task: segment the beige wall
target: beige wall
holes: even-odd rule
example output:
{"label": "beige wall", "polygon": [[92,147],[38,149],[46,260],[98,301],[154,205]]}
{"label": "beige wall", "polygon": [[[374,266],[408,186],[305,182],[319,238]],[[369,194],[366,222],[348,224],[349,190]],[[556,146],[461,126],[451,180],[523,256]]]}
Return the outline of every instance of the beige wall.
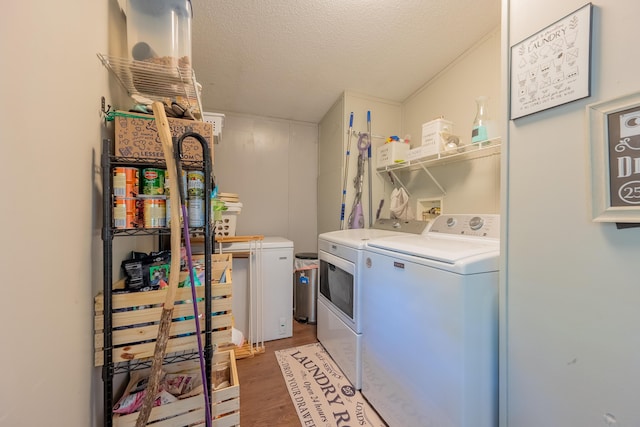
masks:
{"label": "beige wall", "polygon": [[[100,157],[102,138],[111,132],[103,126],[99,100],[105,95],[108,104],[125,109],[129,101],[116,81],[99,61],[97,53],[121,54],[125,31],[123,17],[115,0],[99,2],[14,2],[6,6],[0,20],[0,47],[6,61],[1,86],[0,138],[4,152],[0,157],[0,177],[5,185],[5,201],[0,217],[4,223],[0,256],[4,294],[0,301],[1,340],[0,365],[6,370],[0,389],[0,425],[14,427],[56,425],[72,427],[102,426],[102,391],[101,370],[93,367],[93,298],[102,286],[102,203]],[[315,198],[305,194],[306,185],[315,188],[315,170],[297,159],[315,156],[316,125],[294,124],[286,128],[285,135],[292,143],[302,137],[306,143],[294,146],[285,178],[283,209],[286,217],[304,215],[302,223],[279,224],[276,232],[302,242],[301,250],[315,250],[316,232],[307,224],[315,224]],[[119,274],[119,261],[131,249],[148,250],[147,239],[120,239],[114,239],[114,273]],[[252,180],[256,190],[264,193],[262,212],[270,208],[269,192],[274,188]],[[310,181],[294,179],[303,167],[310,177]],[[248,227],[244,231],[253,232],[259,230]],[[275,170],[267,168],[267,176]]]}
{"label": "beige wall", "polygon": [[[503,238],[504,267],[502,274],[504,304],[502,346],[502,425],[523,427],[557,426],[639,426],[640,422],[637,400],[637,387],[640,382],[638,326],[640,322],[640,293],[637,269],[640,252],[640,228],[617,230],[614,223],[593,223],[590,216],[591,182],[586,106],[638,91],[638,69],[640,62],[636,48],[640,33],[637,18],[640,14],[640,3],[636,0],[594,0],[591,70],[591,96],[510,122],[506,162],[508,185],[503,216],[508,232]],[[583,6],[583,0],[553,1],[508,0],[502,3],[509,16],[508,45],[513,45]]]}
{"label": "beige wall", "polygon": [[237,218],[237,235],[252,235],[279,236],[294,241],[295,252],[315,252],[317,248],[316,218],[317,214],[316,197],[318,138],[318,128],[316,124],[254,116],[226,113],[221,143],[215,145],[215,160],[214,171],[220,192],[238,193],[243,206],[241,213]]}
{"label": "beige wall", "polygon": [[[347,173],[343,228],[348,228],[348,220],[353,210],[353,203],[356,193],[354,182],[357,172],[359,151],[357,147],[359,135],[368,131],[367,112],[371,112],[372,153],[371,164],[371,181],[369,177],[369,164],[365,161],[365,167],[362,191],[362,206],[365,226],[369,228],[369,218],[375,218],[380,200],[384,197],[385,185],[385,178],[376,173],[376,149],[383,144],[387,136],[401,133],[401,107],[400,103],[373,97],[349,91],[345,91],[323,118],[319,125],[318,184],[318,233],[340,230],[341,223],[340,219],[342,199],[342,191],[345,184],[344,177],[344,169],[348,146],[350,151],[348,159],[349,165]],[[353,111],[354,116],[351,142],[348,137],[350,115]],[[381,217],[388,217],[389,202],[387,198]],[[371,216],[369,214],[369,180],[372,194]]]}
{"label": "beige wall", "polygon": [[[411,134],[412,147],[420,146],[422,124],[441,116],[453,122],[454,134],[459,136],[462,144],[470,144],[472,124],[476,113],[476,104],[475,99],[479,96],[489,96],[488,109],[491,118],[495,123],[494,129],[503,128],[502,107],[500,30],[496,29],[471,48],[433,79],[427,83],[403,103],[403,134]],[[399,176],[411,194],[412,209],[416,213],[417,199],[443,198],[443,211],[449,213],[500,213],[500,156],[491,157],[430,168],[431,173],[446,192],[445,196],[424,171],[420,170],[404,173]],[[493,136],[501,136],[497,133]]]}
{"label": "beige wall", "polygon": [[0,156],[0,179],[4,187],[0,218],[3,224],[0,251],[3,295],[0,299],[0,333],[2,348],[0,355],[3,377],[0,387],[0,425],[16,427],[55,425],[82,427],[93,426],[98,370],[93,367],[93,339],[92,300],[101,278],[100,201],[100,159],[101,133],[100,96],[112,103],[108,73],[95,55],[109,49],[108,19],[118,13],[114,2],[63,2],[11,2],[4,5],[0,20],[0,50],[4,59],[0,88],[0,136],[3,152]]}
{"label": "beige wall", "polygon": [[462,144],[470,144],[472,125],[476,111],[476,98],[483,95],[489,97],[488,107],[492,119],[501,123],[501,91],[502,93],[500,70],[501,53],[500,42],[500,30],[496,29],[481,40],[407,99],[403,103],[403,131],[412,135],[412,146],[420,145],[421,124],[442,116],[454,123],[454,133],[460,136]]}

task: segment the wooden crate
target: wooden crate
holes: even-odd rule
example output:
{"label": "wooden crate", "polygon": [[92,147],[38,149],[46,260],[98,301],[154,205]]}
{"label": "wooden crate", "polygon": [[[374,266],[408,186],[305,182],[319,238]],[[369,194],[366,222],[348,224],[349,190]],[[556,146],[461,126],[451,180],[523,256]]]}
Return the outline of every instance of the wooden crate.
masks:
{"label": "wooden crate", "polygon": [[[153,356],[163,304],[166,296],[165,290],[148,291],[112,295],[112,359],[114,363],[150,358]],[[213,254],[212,259],[212,344],[217,345],[225,345],[231,342],[232,320],[232,254]],[[193,309],[191,287],[184,287],[177,290],[169,341],[165,352],[172,353],[197,350],[196,326],[193,317]],[[94,338],[94,366],[102,366],[104,362],[104,302],[102,292],[95,297]],[[200,314],[204,313],[204,286],[195,287],[198,300],[198,310]],[[201,315],[200,322],[201,331],[205,329],[205,318]],[[180,272],[180,282],[189,275],[185,272]],[[194,260],[201,260],[203,256],[194,256]]]}
{"label": "wooden crate", "polygon": [[[212,403],[212,427],[232,427],[240,425],[240,403],[239,398],[240,388],[238,379],[236,361],[232,350],[214,354],[213,365],[220,363],[228,363],[230,368],[230,386],[210,391],[210,399]],[[147,425],[156,427],[193,426],[205,426],[205,413],[203,393],[173,403],[152,408]],[[138,416],[138,412],[125,415],[113,415],[113,427],[135,427]],[[199,361],[188,361],[163,366],[166,372],[179,372],[188,369],[199,369]],[[149,375],[150,369],[141,371],[142,376]]]}

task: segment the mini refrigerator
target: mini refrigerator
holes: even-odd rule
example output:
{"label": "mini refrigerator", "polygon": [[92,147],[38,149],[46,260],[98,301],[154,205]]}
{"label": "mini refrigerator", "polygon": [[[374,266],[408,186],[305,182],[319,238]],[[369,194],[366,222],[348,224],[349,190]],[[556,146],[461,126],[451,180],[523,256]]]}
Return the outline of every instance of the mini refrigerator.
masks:
{"label": "mini refrigerator", "polygon": [[[264,237],[262,244],[262,268],[252,268],[254,284],[257,279],[255,275],[261,271],[263,283],[262,321],[264,341],[292,337],[293,297],[293,289],[292,282],[294,262],[294,249],[293,242],[281,237]],[[250,248],[250,243],[245,242],[214,244],[213,253],[233,253],[233,300],[232,311],[235,322],[235,328],[241,331],[246,337],[249,329],[249,310],[251,306],[249,299],[249,259],[246,255]]]}

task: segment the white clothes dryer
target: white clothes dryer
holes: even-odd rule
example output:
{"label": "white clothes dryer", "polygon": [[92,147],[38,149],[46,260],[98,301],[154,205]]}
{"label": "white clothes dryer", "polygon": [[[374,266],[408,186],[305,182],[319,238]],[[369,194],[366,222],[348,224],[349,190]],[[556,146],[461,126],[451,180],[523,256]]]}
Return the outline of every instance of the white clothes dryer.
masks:
{"label": "white clothes dryer", "polygon": [[319,277],[319,285],[317,307],[317,337],[347,378],[357,390],[361,388],[361,342],[362,332],[360,311],[362,288],[361,272],[363,267],[363,253],[367,242],[372,239],[410,233],[422,233],[427,226],[428,222],[379,219],[371,229],[351,229],[334,231],[320,234],[318,239]]}
{"label": "white clothes dryer", "polygon": [[428,232],[420,236],[394,236],[369,241],[364,252],[362,307],[362,393],[391,427],[430,425],[444,427],[496,427],[498,423],[498,301],[499,241],[500,220],[498,215],[442,215],[433,221]]}

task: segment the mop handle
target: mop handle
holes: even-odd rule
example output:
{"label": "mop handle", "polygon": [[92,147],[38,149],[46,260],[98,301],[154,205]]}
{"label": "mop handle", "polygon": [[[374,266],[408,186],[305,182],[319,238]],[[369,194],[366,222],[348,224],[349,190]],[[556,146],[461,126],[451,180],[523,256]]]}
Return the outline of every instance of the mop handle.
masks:
{"label": "mop handle", "polygon": [[369,221],[369,227],[372,227],[373,221],[372,190],[372,165],[371,165],[372,147],[371,110],[367,110],[367,123],[369,144],[368,149],[368,157],[367,161],[368,165],[368,199]]}
{"label": "mop handle", "polygon": [[344,171],[343,176],[344,176],[343,180],[342,197],[341,205],[340,224],[340,230],[344,229],[345,210],[346,196],[346,191],[348,179],[348,172],[350,151],[352,131],[353,127],[353,122],[354,114],[352,111],[350,114],[348,136],[348,140],[346,154]]}
{"label": "mop handle", "polygon": [[[181,164],[182,150],[182,143],[187,136],[195,137],[201,143],[203,151],[203,158],[207,158],[204,151],[209,149],[206,141],[201,135],[189,132],[184,134],[178,139],[174,141],[174,152],[176,168],[176,173],[175,178],[178,184],[182,210],[184,235],[192,298],[199,357],[202,385],[205,403],[205,422],[207,427],[211,427],[211,413],[209,393],[209,385],[207,381],[206,369],[201,334],[200,319],[197,301],[197,295],[195,287],[195,282],[189,228],[188,224],[189,220],[188,212],[186,206],[187,201],[186,192],[182,178],[182,168]],[[179,217],[172,220],[179,220]],[[204,196],[209,198],[209,195]]]}

